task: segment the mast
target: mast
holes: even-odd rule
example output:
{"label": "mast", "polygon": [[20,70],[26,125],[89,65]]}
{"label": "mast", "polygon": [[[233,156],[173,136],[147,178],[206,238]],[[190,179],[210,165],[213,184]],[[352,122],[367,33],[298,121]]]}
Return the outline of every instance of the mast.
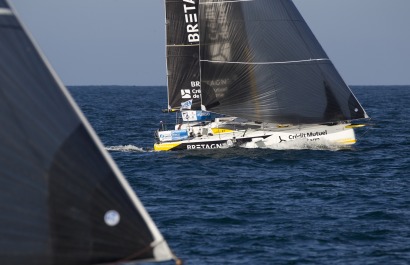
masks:
{"label": "mast", "polygon": [[[167,111],[171,110],[172,109],[170,103],[169,83],[169,78],[168,61],[167,51],[168,51],[167,45],[165,45],[166,67],[166,73],[167,91]],[[164,17],[165,19],[165,38],[167,41],[167,32],[168,22],[166,14]],[[164,5],[165,15],[167,11],[167,1],[166,0],[164,1]]]}

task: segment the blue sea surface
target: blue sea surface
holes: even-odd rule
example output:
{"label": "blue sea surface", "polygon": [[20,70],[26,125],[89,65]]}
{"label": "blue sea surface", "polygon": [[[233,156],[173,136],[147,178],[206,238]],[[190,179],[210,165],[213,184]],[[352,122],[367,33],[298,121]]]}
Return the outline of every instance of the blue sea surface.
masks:
{"label": "blue sea surface", "polygon": [[153,152],[154,132],[160,121],[173,122],[174,114],[163,114],[160,110],[167,107],[165,87],[82,86],[69,88],[71,93],[139,197],[177,256],[184,260],[185,264],[404,264],[410,264],[410,86],[357,86],[351,88],[370,116],[369,126],[356,130],[358,142],[353,148],[346,150],[278,150],[237,148],[220,150],[198,150],[174,152]]}

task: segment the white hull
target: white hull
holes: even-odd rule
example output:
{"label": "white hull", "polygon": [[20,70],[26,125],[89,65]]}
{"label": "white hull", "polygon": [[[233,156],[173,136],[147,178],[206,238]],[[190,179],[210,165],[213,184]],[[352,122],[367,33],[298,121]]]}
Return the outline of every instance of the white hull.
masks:
{"label": "white hull", "polygon": [[242,147],[253,148],[287,149],[315,148],[316,147],[339,147],[351,145],[356,143],[356,139],[354,129],[347,127],[346,129],[347,124],[339,124],[341,125],[328,126],[322,125],[300,128],[289,128],[288,130],[274,131],[270,136],[265,139],[253,139],[252,142],[247,143]]}
{"label": "white hull", "polygon": [[206,125],[194,124],[187,124],[176,126],[176,130],[186,130],[189,136],[188,139],[173,141],[168,139],[167,141],[158,141],[154,146],[154,150],[158,151],[181,150],[230,148],[231,147],[258,148],[281,149],[299,149],[321,147],[339,147],[348,146],[356,143],[355,133],[352,125],[348,124],[324,125],[283,126],[274,125],[268,126],[268,124],[262,125],[258,125],[254,123],[248,123],[244,124],[216,121]]}

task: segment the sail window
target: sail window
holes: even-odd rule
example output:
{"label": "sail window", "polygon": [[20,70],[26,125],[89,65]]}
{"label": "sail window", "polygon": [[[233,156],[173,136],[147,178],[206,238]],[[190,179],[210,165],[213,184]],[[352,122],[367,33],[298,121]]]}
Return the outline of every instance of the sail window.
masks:
{"label": "sail window", "polygon": [[117,226],[120,221],[120,215],[117,211],[113,210],[108,210],[104,216],[104,219],[105,223],[109,226]]}

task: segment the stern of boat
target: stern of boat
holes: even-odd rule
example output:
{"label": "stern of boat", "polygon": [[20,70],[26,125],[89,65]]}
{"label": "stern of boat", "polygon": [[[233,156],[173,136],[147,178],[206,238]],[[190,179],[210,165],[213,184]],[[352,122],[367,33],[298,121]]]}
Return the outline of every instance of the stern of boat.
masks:
{"label": "stern of boat", "polygon": [[316,125],[308,127],[287,127],[272,133],[272,135],[265,139],[255,143],[258,147],[262,145],[267,148],[282,149],[288,146],[293,147],[302,146],[302,147],[319,145],[334,146],[347,146],[355,144],[357,140],[354,129],[356,127],[350,124],[339,124],[335,125]]}

